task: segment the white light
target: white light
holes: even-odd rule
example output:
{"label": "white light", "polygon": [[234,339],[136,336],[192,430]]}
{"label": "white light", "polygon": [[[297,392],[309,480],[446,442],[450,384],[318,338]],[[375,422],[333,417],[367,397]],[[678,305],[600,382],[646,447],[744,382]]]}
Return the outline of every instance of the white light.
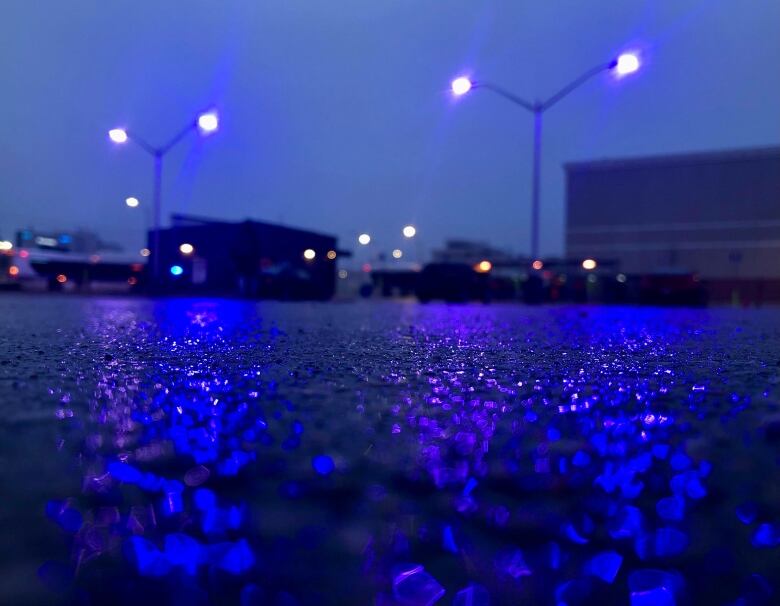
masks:
{"label": "white light", "polygon": [[416,234],[416,229],[415,227],[411,225],[407,225],[402,229],[403,235],[407,238],[411,238],[415,236]]}
{"label": "white light", "polygon": [[630,53],[624,53],[619,56],[615,66],[615,70],[618,76],[624,76],[635,72],[640,68],[640,63],[637,55]]}
{"label": "white light", "polygon": [[358,242],[362,245],[366,245],[370,243],[371,239],[370,235],[366,233],[365,233],[358,235]]}
{"label": "white light", "polygon": [[193,253],[194,251],[194,247],[192,244],[188,243],[182,243],[179,247],[180,252],[185,255],[189,255]]}
{"label": "white light", "polygon": [[463,76],[457,78],[452,81],[451,86],[452,91],[456,96],[460,96],[465,94],[469,92],[472,87],[472,83],[469,78]]}
{"label": "white light", "polygon": [[135,197],[127,197],[125,201],[126,205],[131,208],[135,208],[139,206],[139,200]]}
{"label": "white light", "polygon": [[2,240],[1,242],[0,240],[0,250],[5,251],[10,250],[14,247],[13,246],[12,242],[6,240]]}
{"label": "white light", "polygon": [[616,276],[616,280],[620,283],[624,283],[627,281],[627,277],[625,274],[621,273],[620,273]]}
{"label": "white light", "polygon": [[303,257],[307,260],[313,260],[316,256],[316,252],[312,249],[306,249],[303,253]]}
{"label": "white light", "polygon": [[395,259],[399,259],[402,258],[403,254],[403,251],[399,249],[395,249],[392,251],[392,255]]}
{"label": "white light", "polygon": [[140,255],[144,257],[146,257],[150,256],[151,252],[148,248],[142,248],[140,251]]}
{"label": "white light", "polygon": [[339,270],[338,275],[340,279],[345,279],[348,277],[348,273],[347,270],[341,269],[343,270]]}
{"label": "white light", "polygon": [[109,131],[109,135],[110,139],[116,143],[120,144],[124,143],[128,140],[128,136],[125,130],[120,128],[116,128]]}
{"label": "white light", "polygon": [[591,259],[587,259],[583,260],[582,265],[583,269],[588,270],[592,270],[596,268],[597,267],[597,263],[595,260]]}
{"label": "white light", "polygon": [[219,124],[219,120],[218,115],[214,112],[210,112],[202,114],[198,117],[198,126],[203,133],[210,133],[215,132],[218,128]]}

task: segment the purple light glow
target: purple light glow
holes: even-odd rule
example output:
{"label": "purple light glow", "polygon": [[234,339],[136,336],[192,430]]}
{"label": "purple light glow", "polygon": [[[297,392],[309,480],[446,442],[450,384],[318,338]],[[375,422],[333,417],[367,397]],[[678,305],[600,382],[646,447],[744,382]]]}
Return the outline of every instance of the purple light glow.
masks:
{"label": "purple light glow", "polygon": [[128,139],[128,136],[125,130],[120,128],[116,128],[110,130],[108,134],[111,140],[116,143],[121,144],[125,143]]}
{"label": "purple light glow", "polygon": [[213,111],[201,114],[198,118],[197,123],[202,133],[207,134],[215,132],[219,126],[219,118],[217,113]]}
{"label": "purple light glow", "polygon": [[638,56],[633,53],[623,53],[618,57],[614,68],[617,75],[621,77],[635,72],[640,68],[640,62]]}
{"label": "purple light glow", "polygon": [[471,90],[472,86],[471,80],[468,77],[462,76],[453,80],[451,84],[451,89],[453,94],[457,96],[461,96],[467,93]]}

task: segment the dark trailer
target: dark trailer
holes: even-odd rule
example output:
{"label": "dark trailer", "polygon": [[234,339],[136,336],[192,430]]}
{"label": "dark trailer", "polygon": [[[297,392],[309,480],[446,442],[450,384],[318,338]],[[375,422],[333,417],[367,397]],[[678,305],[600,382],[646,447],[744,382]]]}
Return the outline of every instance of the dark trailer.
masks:
{"label": "dark trailer", "polygon": [[234,223],[181,215],[172,215],[172,227],[159,230],[159,259],[155,259],[154,232],[149,232],[149,282],[153,291],[174,294],[198,294],[294,300],[328,300],[334,295],[337,270],[337,257],[349,254],[338,250],[336,237],[284,226],[249,220]]}

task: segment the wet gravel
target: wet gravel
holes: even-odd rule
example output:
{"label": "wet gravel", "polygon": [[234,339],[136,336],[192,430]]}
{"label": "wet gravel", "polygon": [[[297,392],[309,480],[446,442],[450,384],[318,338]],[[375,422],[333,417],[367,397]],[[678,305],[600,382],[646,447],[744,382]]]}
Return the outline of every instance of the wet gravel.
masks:
{"label": "wet gravel", "polygon": [[0,604],[354,604],[401,605],[628,604],[636,606],[780,604],[780,309],[642,309],[607,307],[423,306],[411,303],[291,303],[60,297],[0,296],[0,559]]}

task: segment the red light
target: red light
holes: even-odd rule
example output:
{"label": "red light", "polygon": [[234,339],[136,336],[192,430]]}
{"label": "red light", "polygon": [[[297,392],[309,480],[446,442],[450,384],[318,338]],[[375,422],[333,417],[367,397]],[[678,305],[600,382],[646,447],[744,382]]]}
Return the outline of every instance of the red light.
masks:
{"label": "red light", "polygon": [[29,252],[26,250],[22,250],[18,253],[21,258],[25,258],[29,257]]}
{"label": "red light", "polygon": [[133,276],[133,277],[128,278],[127,283],[132,286],[136,285],[138,281],[136,277]]}
{"label": "red light", "polygon": [[62,284],[66,283],[68,279],[66,275],[62,274],[60,274],[56,276],[56,281],[61,284]]}
{"label": "red light", "polygon": [[370,263],[364,263],[362,266],[362,270],[364,273],[368,273],[372,271],[371,270],[372,268]]}

